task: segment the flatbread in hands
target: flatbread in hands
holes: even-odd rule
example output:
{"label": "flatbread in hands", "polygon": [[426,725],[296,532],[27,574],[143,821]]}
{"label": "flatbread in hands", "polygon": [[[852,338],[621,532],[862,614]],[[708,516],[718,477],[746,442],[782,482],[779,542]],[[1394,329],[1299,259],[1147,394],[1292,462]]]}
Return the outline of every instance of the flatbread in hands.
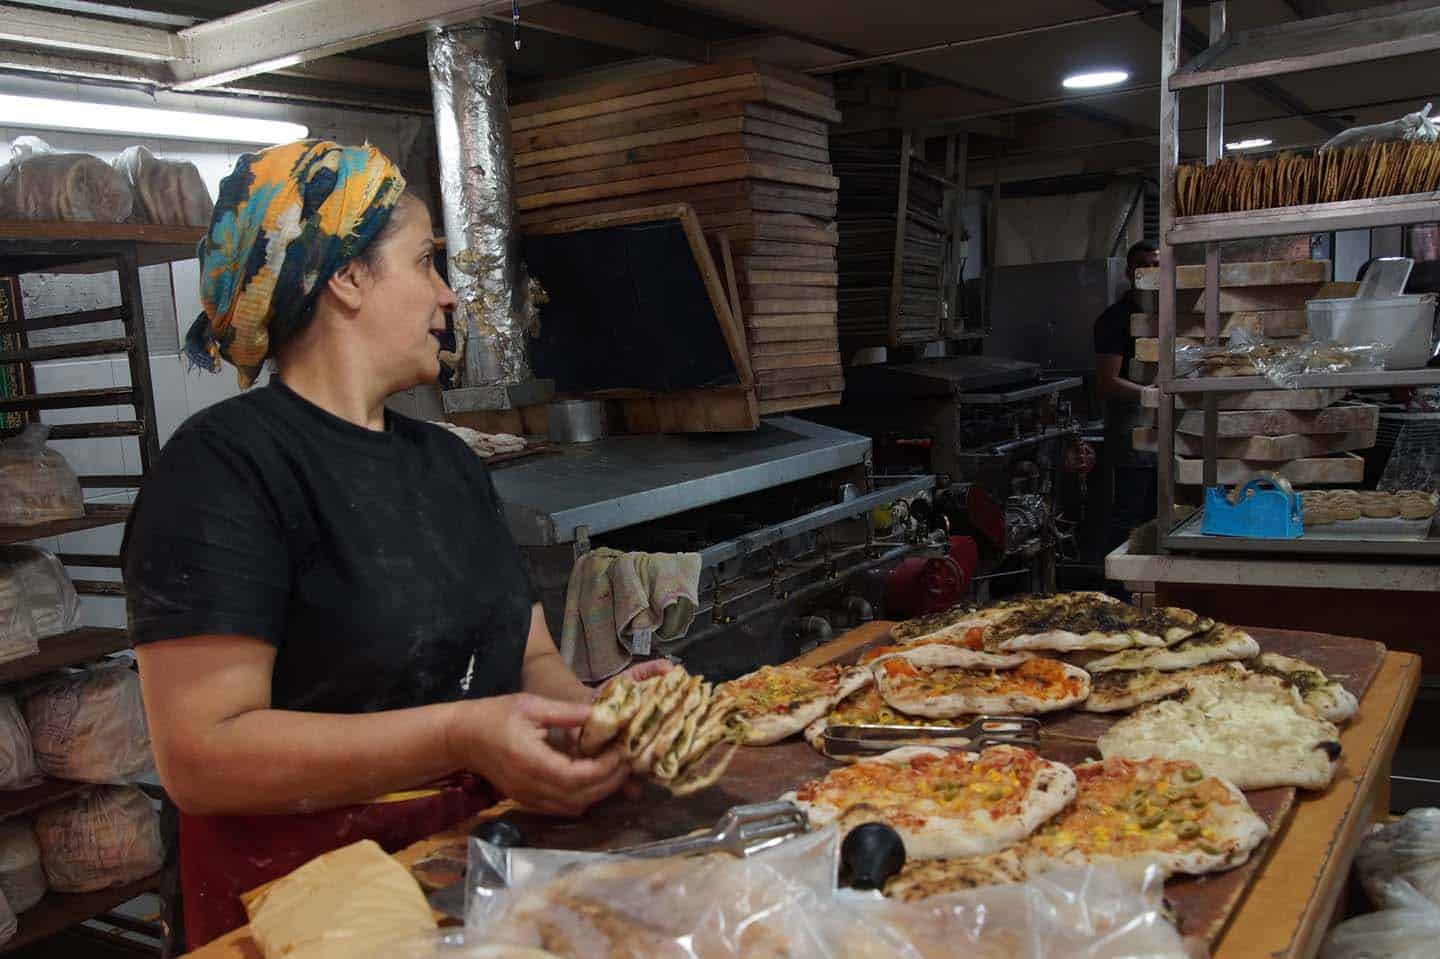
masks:
{"label": "flatbread in hands", "polygon": [[1031,751],[1002,745],[978,753],[952,752],[931,747],[905,747],[837,769],[782,796],[806,810],[814,827],[836,822],[846,828],[872,821],[887,823],[901,835],[909,860],[986,855],[1014,845],[1059,811],[1075,794],[1075,776],[1068,766],[1043,759]]}
{"label": "flatbread in hands", "polygon": [[1260,654],[1259,645],[1249,634],[1235,627],[1217,624],[1209,632],[1186,639],[1172,647],[1132,649],[1093,661],[1086,668],[1092,673],[1116,670],[1180,670],[1222,661],[1250,659]]}
{"label": "flatbread in hands", "polygon": [[941,646],[925,646],[911,653],[882,657],[871,666],[881,697],[894,708],[911,715],[932,718],[945,718],[971,714],[1032,715],[1060,710],[1083,702],[1090,693],[1090,677],[1085,670],[1055,660],[1034,658],[1026,654],[994,655]]}
{"label": "flatbread in hands", "polygon": [[689,677],[683,669],[673,668],[659,677],[653,677],[642,684],[642,697],[640,705],[625,730],[623,742],[625,754],[631,757],[638,755],[658,732],[660,724],[677,703],[684,693]]}
{"label": "flatbread in hands", "polygon": [[946,719],[930,719],[910,716],[895,709],[883,700],[873,684],[852,695],[806,727],[804,733],[805,739],[820,753],[843,762],[854,762],[867,757],[856,755],[833,755],[827,751],[825,733],[831,726],[881,725],[963,727],[975,717],[963,716]]}
{"label": "flatbread in hands", "polygon": [[1293,686],[1305,702],[1325,719],[1337,724],[1349,721],[1358,710],[1358,699],[1342,685],[1305,661],[1266,651],[1247,664],[1256,673],[1274,676]]}
{"label": "flatbread in hands", "polygon": [[1078,789],[1075,801],[1027,840],[1020,852],[1029,876],[1060,867],[1146,861],[1156,863],[1169,875],[1180,873],[1199,875],[1240,866],[1268,834],[1268,828],[1234,784],[1207,774],[1193,762],[1171,760],[1110,758],[1074,767]]}
{"label": "flatbread in hands", "polygon": [[1090,695],[1080,708],[1088,712],[1105,713],[1130,710],[1147,703],[1161,700],[1189,690],[1198,682],[1227,677],[1244,677],[1248,671],[1237,662],[1222,662],[1203,666],[1172,671],[1162,671],[1154,668],[1131,671],[1115,671],[1099,672],[1092,677]]}
{"label": "flatbread in hands", "polygon": [[1209,776],[1219,777],[1244,790],[1289,786],[1318,790],[1326,788],[1334,777],[1341,754],[1338,728],[1301,703],[1293,689],[1279,689],[1274,678],[1253,676],[1242,682],[1196,683],[1184,701],[1170,700],[1148,704],[1115,723],[1097,741],[1102,757],[1140,760],[1154,758],[1193,762]]}
{"label": "flatbread in hands", "polygon": [[711,697],[711,686],[699,676],[691,676],[682,688],[683,692],[677,705],[661,720],[655,736],[632,758],[631,767],[635,773],[643,775],[652,772],[658,759],[666,755],[678,737],[688,716],[694,715]]}
{"label": "flatbread in hands", "polygon": [[641,706],[643,697],[640,683],[621,675],[613,678],[602,686],[579,736],[578,749],[582,755],[596,755],[614,740],[634,716]]}
{"label": "flatbread in hands", "polygon": [[747,727],[745,745],[769,745],[801,731],[809,724],[827,713],[833,706],[870,682],[870,672],[867,668],[832,665],[812,668],[785,666],[767,666],[722,685],[721,690],[734,700]]}

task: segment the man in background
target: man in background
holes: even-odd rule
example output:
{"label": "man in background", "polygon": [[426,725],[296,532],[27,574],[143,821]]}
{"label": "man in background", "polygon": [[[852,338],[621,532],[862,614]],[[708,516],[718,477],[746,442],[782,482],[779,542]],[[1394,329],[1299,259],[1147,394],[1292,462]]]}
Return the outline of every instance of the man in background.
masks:
{"label": "man in background", "polygon": [[1130,331],[1132,313],[1142,312],[1134,287],[1137,269],[1158,266],[1158,252],[1154,244],[1142,241],[1131,246],[1127,254],[1126,276],[1130,288],[1096,320],[1094,327],[1094,349],[1096,356],[1096,390],[1104,410],[1105,436],[1102,465],[1102,497],[1107,552],[1119,544],[1133,528],[1154,517],[1156,510],[1155,458],[1152,454],[1133,450],[1132,430],[1142,423],[1141,410],[1142,385],[1130,379],[1135,352],[1135,338]]}

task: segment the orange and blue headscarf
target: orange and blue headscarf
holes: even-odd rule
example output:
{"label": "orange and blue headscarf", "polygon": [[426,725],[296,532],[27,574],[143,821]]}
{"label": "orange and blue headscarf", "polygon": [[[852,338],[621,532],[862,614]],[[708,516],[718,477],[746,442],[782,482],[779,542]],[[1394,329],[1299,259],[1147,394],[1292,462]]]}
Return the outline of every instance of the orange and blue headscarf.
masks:
{"label": "orange and blue headscarf", "polygon": [[304,140],[241,156],[233,172],[221,182],[209,230],[199,247],[201,300],[204,310],[187,333],[186,352],[194,363],[219,373],[221,357],[236,365],[241,389],[249,387],[270,351],[271,326],[296,323],[310,310],[323,287],[340,267],[360,254],[381,231],[405,190],[405,181],[396,166],[373,146],[347,147],[328,141]]}

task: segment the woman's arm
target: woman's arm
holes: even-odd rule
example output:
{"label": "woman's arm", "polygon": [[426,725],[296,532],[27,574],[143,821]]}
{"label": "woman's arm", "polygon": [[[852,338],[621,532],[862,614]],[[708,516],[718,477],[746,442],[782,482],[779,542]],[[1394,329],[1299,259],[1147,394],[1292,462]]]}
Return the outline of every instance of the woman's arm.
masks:
{"label": "woman's arm", "polygon": [[440,704],[404,710],[352,715],[294,712],[269,707],[275,649],[267,643],[250,637],[208,635],[152,643],[137,648],[147,716],[161,779],[177,806],[191,814],[250,814],[312,811],[363,802],[388,792],[415,787],[463,769],[484,776],[504,794],[537,811],[574,816],[619,787],[629,772],[616,750],[588,759],[568,757],[546,744],[548,728],[578,728],[589,714],[586,706],[524,694]]}
{"label": "woman's arm", "polygon": [[594,699],[595,691],[583,684],[575,675],[558,651],[548,627],[542,605],[536,602],[532,607],[530,626],[523,662],[521,687],[524,691],[569,702],[590,703]]}

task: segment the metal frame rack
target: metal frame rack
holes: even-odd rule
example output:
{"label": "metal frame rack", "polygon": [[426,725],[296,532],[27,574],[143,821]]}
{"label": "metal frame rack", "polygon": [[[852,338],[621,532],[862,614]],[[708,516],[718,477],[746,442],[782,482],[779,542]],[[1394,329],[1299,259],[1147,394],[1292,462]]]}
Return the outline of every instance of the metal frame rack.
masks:
{"label": "metal frame rack", "polygon": [[[1220,253],[1223,240],[1410,224],[1440,219],[1440,195],[1428,194],[1304,205],[1245,212],[1181,217],[1175,215],[1175,179],[1179,156],[1179,90],[1207,88],[1206,163],[1218,163],[1224,144],[1224,83],[1318,69],[1440,49],[1440,5],[1433,0],[1409,0],[1363,11],[1316,18],[1247,31],[1227,31],[1225,0],[1213,0],[1209,6],[1210,47],[1180,66],[1182,0],[1164,0],[1161,55],[1160,342],[1159,369],[1158,527],[1165,532],[1160,550],[1262,551],[1295,553],[1440,556],[1440,538],[1408,543],[1305,539],[1283,541],[1207,537],[1174,529],[1172,512],[1176,482],[1174,456],[1175,396],[1193,392],[1204,395],[1203,484],[1216,485],[1218,393],[1279,388],[1261,376],[1175,378],[1176,298],[1176,246],[1203,243],[1205,251],[1205,344],[1219,343]],[[1301,388],[1440,385],[1440,369],[1309,375],[1301,378]]]}

